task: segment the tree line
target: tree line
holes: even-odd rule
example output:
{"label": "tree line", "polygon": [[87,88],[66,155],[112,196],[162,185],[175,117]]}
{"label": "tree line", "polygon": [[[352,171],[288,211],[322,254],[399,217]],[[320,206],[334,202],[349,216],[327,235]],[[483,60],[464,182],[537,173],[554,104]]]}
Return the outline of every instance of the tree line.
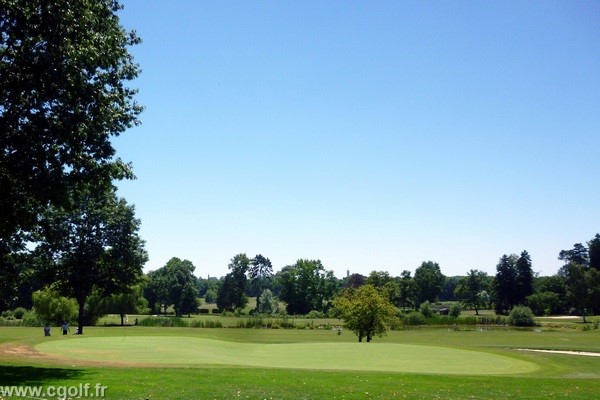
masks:
{"label": "tree line", "polygon": [[[249,297],[256,297],[256,312],[261,312],[261,296],[275,298],[285,305],[285,312],[292,315],[303,315],[315,312],[327,315],[333,307],[336,296],[346,289],[355,289],[365,285],[370,285],[397,309],[404,311],[417,310],[426,302],[433,304],[440,301],[460,301],[463,307],[475,310],[476,314],[483,308],[493,308],[497,314],[505,315],[517,305],[529,306],[536,315],[574,313],[584,314],[600,314],[600,286],[599,273],[600,235],[597,234],[587,245],[575,244],[573,249],[560,251],[558,258],[566,263],[554,276],[537,276],[534,272],[531,258],[528,252],[501,255],[493,276],[477,269],[472,269],[463,277],[444,277],[439,264],[431,261],[424,262],[415,269],[414,274],[405,269],[399,276],[392,276],[389,272],[373,270],[369,275],[352,274],[341,279],[334,276],[333,271],[327,270],[319,260],[300,259],[275,273],[269,258],[259,254],[252,258],[242,253],[234,256],[228,265],[229,272],[221,278],[204,279],[195,277],[193,264],[189,261],[173,258],[163,267],[147,274],[146,298],[153,313],[164,312],[171,307],[177,315],[188,314],[195,306],[191,298],[202,298],[209,303],[215,303],[220,310],[234,311],[245,308]],[[183,295],[187,292],[186,300],[182,303]]]}

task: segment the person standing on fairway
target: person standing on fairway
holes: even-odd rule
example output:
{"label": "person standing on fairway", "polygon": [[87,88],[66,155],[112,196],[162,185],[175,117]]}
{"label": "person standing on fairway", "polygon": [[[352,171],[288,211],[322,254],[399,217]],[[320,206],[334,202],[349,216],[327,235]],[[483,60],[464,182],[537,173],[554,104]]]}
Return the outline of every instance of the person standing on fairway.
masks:
{"label": "person standing on fairway", "polygon": [[62,326],[62,331],[63,335],[67,335],[69,331],[70,331],[69,326],[67,322],[63,322],[65,323]]}
{"label": "person standing on fairway", "polygon": [[44,327],[44,334],[47,338],[47,336],[51,336],[50,333],[50,328],[49,324],[46,323]]}

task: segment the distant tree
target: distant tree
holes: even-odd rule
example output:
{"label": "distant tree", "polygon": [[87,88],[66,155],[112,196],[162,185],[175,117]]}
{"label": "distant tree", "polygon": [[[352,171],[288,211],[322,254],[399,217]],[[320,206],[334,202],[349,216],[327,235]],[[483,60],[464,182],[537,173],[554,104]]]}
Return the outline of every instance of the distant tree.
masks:
{"label": "distant tree", "polygon": [[78,324],[79,332],[83,333],[86,300],[95,288],[104,296],[121,292],[130,285],[138,281],[142,274],[142,267],[147,258],[143,242],[137,233],[141,222],[134,217],[134,207],[117,197],[114,188],[105,192],[92,187],[87,190],[75,193],[71,200],[73,205],[70,211],[49,207],[44,215],[40,244],[35,251],[45,258],[52,281],[57,282],[57,288],[66,296],[77,299],[79,311]]}
{"label": "distant tree", "polygon": [[445,280],[439,298],[440,301],[457,301],[456,294],[455,295],[456,288],[459,282],[463,277],[457,276],[451,277],[445,277]]}
{"label": "distant tree", "polygon": [[140,314],[147,313],[148,309],[148,302],[143,295],[143,290],[142,285],[138,284],[129,287],[122,292],[111,295],[104,299],[104,312],[110,314],[119,314],[122,326],[125,325],[125,316],[128,314]]}
{"label": "distant tree", "polygon": [[586,274],[586,278],[588,287],[589,305],[591,315],[600,315],[600,270],[590,267]]}
{"label": "distant tree", "polygon": [[372,271],[369,275],[366,280],[366,284],[369,284],[377,288],[381,288],[382,287],[388,282],[392,280],[392,278],[387,271]]}
{"label": "distant tree", "polygon": [[219,287],[218,288],[216,300],[217,307],[221,310],[233,311],[235,307],[235,301],[234,297],[237,289],[235,281],[232,274],[230,273],[224,276]]}
{"label": "distant tree", "polygon": [[524,305],[526,302],[526,298],[531,295],[534,291],[533,283],[534,279],[534,274],[532,268],[532,264],[530,256],[527,251],[523,251],[515,264],[515,304],[520,305]]}
{"label": "distant tree", "polygon": [[177,316],[183,315],[180,309],[181,300],[187,286],[192,286],[197,287],[197,279],[194,274],[195,267],[191,261],[187,260],[182,260],[177,257],[172,257],[165,265],[157,270],[148,273],[148,280],[147,289],[145,290],[146,296],[152,309],[163,308],[163,312],[166,312],[167,307],[172,306]]}
{"label": "distant tree", "polygon": [[574,262],[570,262],[566,265],[567,277],[566,283],[567,285],[567,296],[570,304],[576,311],[582,314],[584,324],[586,321],[586,314],[589,303],[588,280],[586,276],[586,268],[583,266]]}
{"label": "distant tree", "polygon": [[484,303],[481,294],[481,292],[487,289],[486,284],[487,273],[481,271],[471,269],[466,277],[462,278],[459,282],[455,290],[457,296],[466,307],[474,308],[476,316]]}
{"label": "distant tree", "polygon": [[346,287],[354,288],[358,288],[366,283],[366,277],[360,274],[356,273],[350,275],[347,279],[346,283]]}
{"label": "distant tree", "polygon": [[[138,116],[143,109],[133,100],[136,91],[127,87],[127,82],[136,78],[140,70],[128,50],[141,41],[134,33],[125,31],[120,24],[117,12],[121,7],[117,1],[28,0],[24,1],[3,1],[0,10],[0,129],[0,250],[0,286],[14,279],[15,271],[10,254],[26,250],[24,243],[30,240],[29,234],[36,230],[41,216],[49,206],[70,212],[73,192],[79,192],[79,186],[109,187],[113,179],[133,178],[130,167],[117,158],[110,140],[138,122]],[[12,289],[13,284],[0,289]]]}
{"label": "distant tree", "polygon": [[600,234],[596,234],[594,238],[588,243],[589,263],[590,268],[593,268],[600,271]]}
{"label": "distant tree", "polygon": [[250,260],[245,254],[241,253],[233,257],[229,265],[230,272],[225,276],[221,285],[217,293],[217,305],[220,309],[231,310],[238,308],[244,308],[248,301],[245,293],[247,282],[246,274],[248,271],[250,264]]}
{"label": "distant tree", "polygon": [[445,277],[441,272],[440,267],[436,262],[428,261],[423,263],[415,270],[414,281],[416,296],[416,301],[419,305],[427,300],[432,303],[436,302],[438,297],[441,293],[445,281]]}
{"label": "distant tree", "polygon": [[210,289],[206,291],[204,299],[205,303],[209,304],[216,303],[217,297],[217,291],[214,290],[214,289]]}
{"label": "distant tree", "polygon": [[516,285],[516,269],[515,265],[518,257],[515,255],[503,255],[496,267],[496,274],[494,282],[495,310],[498,314],[506,314],[514,307],[516,299],[515,289]]}
{"label": "distant tree", "polygon": [[260,299],[261,295],[266,288],[273,274],[273,270],[271,262],[269,259],[259,254],[254,257],[250,262],[250,266],[248,272],[251,285],[256,294],[256,310],[260,309]]}
{"label": "distant tree", "polygon": [[144,296],[147,300],[152,314],[166,313],[166,309],[169,305],[169,283],[166,271],[164,267],[154,271],[150,271],[146,276],[147,284],[144,289]]}
{"label": "distant tree", "polygon": [[197,290],[196,286],[192,283],[187,283],[180,298],[177,310],[178,310],[180,316],[181,315],[196,313],[198,309],[198,301]]}
{"label": "distant tree", "polygon": [[360,343],[364,337],[369,343],[375,335],[382,336],[387,332],[389,326],[396,318],[396,308],[380,293],[371,284],[367,284],[355,289],[346,289],[339,294],[333,301],[335,314],[344,320],[345,326],[356,334]]}
{"label": "distant tree", "polygon": [[404,270],[401,274],[399,281],[399,287],[400,289],[398,301],[398,306],[402,308],[404,312],[406,307],[414,304],[415,300],[414,301],[415,291],[414,282],[411,276],[410,271]]}
{"label": "distant tree", "polygon": [[589,265],[589,256],[588,249],[580,243],[575,243],[572,250],[564,250],[560,251],[558,259],[563,261],[567,264],[570,263],[574,263],[582,266],[586,269]]}
{"label": "distant tree", "polygon": [[337,291],[337,281],[331,270],[326,272],[320,260],[312,260],[300,259],[293,265],[285,266],[276,276],[280,288],[279,299],[287,304],[287,312],[291,314],[306,314],[312,310],[321,311],[325,311],[329,305],[329,303]]}
{"label": "distant tree", "polygon": [[273,295],[270,289],[264,289],[260,297],[260,307],[258,308],[258,312],[264,314],[270,314],[277,313],[279,309],[278,301]]}
{"label": "distant tree", "polygon": [[387,281],[381,289],[381,293],[385,295],[388,300],[395,306],[400,307],[401,305],[401,297],[402,295],[401,290],[401,286],[398,279],[392,279]]}
{"label": "distant tree", "polygon": [[561,298],[554,292],[546,291],[535,293],[527,297],[526,301],[526,305],[531,309],[534,314],[539,316],[546,315],[551,315],[561,313],[564,309],[561,304],[562,304]]}

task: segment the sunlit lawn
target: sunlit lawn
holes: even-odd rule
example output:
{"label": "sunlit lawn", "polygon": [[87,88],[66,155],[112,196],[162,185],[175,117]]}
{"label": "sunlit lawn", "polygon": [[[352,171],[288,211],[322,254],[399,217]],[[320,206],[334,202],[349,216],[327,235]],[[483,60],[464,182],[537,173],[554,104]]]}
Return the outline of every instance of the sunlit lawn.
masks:
{"label": "sunlit lawn", "polygon": [[[374,343],[355,344],[356,338],[349,331],[339,335],[329,330],[206,329],[190,328],[103,327],[88,327],[84,336],[58,336],[56,331],[51,338],[44,338],[40,328],[0,328],[0,340],[3,350],[0,356],[0,383],[4,385],[78,385],[82,383],[100,383],[108,387],[106,399],[217,399],[240,398],[265,399],[304,399],[407,398],[411,399],[556,398],[580,398],[595,399],[600,390],[600,357],[532,353],[515,350],[521,348],[576,350],[600,352],[600,330],[585,331],[569,329],[519,331],[506,329],[456,331],[452,329],[417,329],[393,332],[382,338],[375,338]],[[344,370],[343,364],[331,369],[310,369],[312,353],[303,355],[297,349],[318,347],[324,355],[331,355],[329,348],[352,346],[360,346],[361,357],[354,360],[346,354],[343,363],[360,362],[361,358],[369,357],[369,345],[373,350],[373,357],[383,360],[389,356],[375,349],[386,345],[400,350],[402,345],[435,347],[436,352],[467,350],[473,355],[506,357],[518,363],[533,363],[536,370],[522,373],[515,371],[494,376],[468,373],[469,369],[439,373],[440,369],[416,373]],[[195,343],[218,343],[228,351],[228,358],[240,351],[238,362],[234,356],[221,364],[188,358],[184,363],[161,364],[157,349],[160,345],[161,337],[163,342],[160,352],[169,358],[169,347],[182,354]],[[252,351],[264,351],[271,344],[292,344],[296,352],[289,356],[301,360],[289,360],[289,364],[273,368],[262,365],[252,366]],[[45,342],[55,342],[74,351],[80,342],[82,352],[89,337],[90,346],[96,346],[96,356],[74,358],[66,356],[37,357],[36,353],[22,354],[23,350]],[[91,359],[102,355],[102,341],[116,344],[123,354],[112,354],[109,365],[99,365]],[[137,364],[146,344],[151,359],[143,365]],[[204,352],[211,353],[210,346],[196,348],[198,359]],[[420,353],[407,351],[405,357],[418,361]],[[477,365],[477,357],[462,360]],[[269,354],[260,354],[262,361],[271,359]],[[132,345],[130,352],[125,345],[129,340]],[[275,357],[281,362],[287,358],[280,356]],[[370,365],[377,365],[376,360],[369,360]],[[446,359],[439,363],[453,362]]]}

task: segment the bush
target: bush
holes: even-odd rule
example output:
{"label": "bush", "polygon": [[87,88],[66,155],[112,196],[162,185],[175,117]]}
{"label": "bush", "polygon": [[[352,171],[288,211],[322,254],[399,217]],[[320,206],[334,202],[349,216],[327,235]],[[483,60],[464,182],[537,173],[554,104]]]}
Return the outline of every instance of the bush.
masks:
{"label": "bush", "polygon": [[510,312],[508,318],[508,324],[515,326],[534,326],[535,324],[534,316],[532,311],[529,307],[525,306],[515,306]]}
{"label": "bush", "polygon": [[0,326],[17,326],[21,325],[19,321],[15,320],[14,319],[12,316],[9,318],[7,318],[0,316]]}
{"label": "bush", "polygon": [[21,321],[21,326],[37,327],[41,327],[45,325],[41,318],[33,308],[31,311],[27,311],[24,315]]}
{"label": "bush", "polygon": [[25,308],[21,307],[17,307],[13,312],[13,314],[14,318],[18,319],[22,319],[24,315],[27,311]]}
{"label": "bush", "polygon": [[1,313],[1,317],[7,319],[13,317],[13,312],[10,310],[6,310]]}
{"label": "bush", "polygon": [[312,319],[317,319],[324,318],[324,314],[322,312],[315,310],[311,310],[306,316],[307,318]]}
{"label": "bush", "polygon": [[433,315],[433,311],[431,307],[431,305],[429,301],[426,301],[422,303],[419,308],[419,312],[426,318],[430,317]]}
{"label": "bush", "polygon": [[420,325],[424,325],[426,324],[426,320],[422,313],[414,311],[410,312],[410,313],[402,315],[401,318],[403,325],[416,326]]}
{"label": "bush", "polygon": [[459,317],[462,311],[462,305],[461,307],[460,303],[454,303],[450,308],[449,312],[449,316],[454,317]]}

